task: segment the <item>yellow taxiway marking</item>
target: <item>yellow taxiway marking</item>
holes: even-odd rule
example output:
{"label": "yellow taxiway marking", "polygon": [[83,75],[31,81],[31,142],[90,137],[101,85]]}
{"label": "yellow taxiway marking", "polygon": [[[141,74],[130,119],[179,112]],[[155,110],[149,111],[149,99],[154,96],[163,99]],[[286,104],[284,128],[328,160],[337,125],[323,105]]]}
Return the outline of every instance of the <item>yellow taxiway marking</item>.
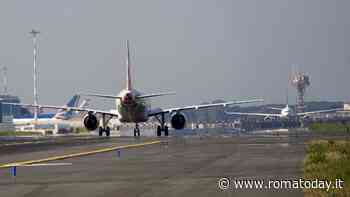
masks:
{"label": "yellow taxiway marking", "polygon": [[161,141],[157,140],[159,141],[153,141],[142,143],[137,144],[133,144],[118,146],[111,147],[107,148],[99,149],[91,151],[76,153],[58,156],[55,156],[41,159],[24,161],[18,162],[9,163],[5,164],[0,164],[0,168],[6,168],[16,166],[20,166],[33,164],[38,163],[53,161],[66,159],[76,157],[80,157],[90,155],[107,152],[115,150],[122,149],[133,148],[138,147],[155,144],[161,143]]}

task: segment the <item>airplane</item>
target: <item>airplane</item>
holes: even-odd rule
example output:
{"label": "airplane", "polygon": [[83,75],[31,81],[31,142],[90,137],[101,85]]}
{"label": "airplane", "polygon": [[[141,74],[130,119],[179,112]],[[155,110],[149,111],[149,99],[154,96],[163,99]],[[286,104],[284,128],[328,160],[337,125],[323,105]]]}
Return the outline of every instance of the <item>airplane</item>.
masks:
{"label": "airplane", "polygon": [[280,113],[276,114],[268,113],[253,113],[233,112],[227,112],[225,111],[226,114],[231,115],[242,115],[261,116],[265,116],[265,120],[271,119],[271,117],[276,117],[282,119],[287,119],[289,120],[293,118],[298,118],[300,117],[304,119],[309,117],[309,115],[313,114],[322,113],[333,112],[343,110],[343,108],[335,108],[327,110],[323,110],[304,112],[298,113],[293,110],[287,103],[286,106],[283,108],[270,108],[276,110],[280,110]]}
{"label": "airplane", "polygon": [[122,123],[135,123],[134,136],[140,136],[140,131],[137,123],[147,122],[150,117],[154,117],[158,120],[159,124],[157,127],[157,136],[161,136],[163,131],[165,136],[168,136],[168,126],[166,125],[165,114],[170,114],[170,125],[176,130],[184,129],[186,122],[186,117],[184,111],[193,109],[195,110],[221,106],[225,107],[228,105],[250,103],[263,101],[263,99],[255,99],[239,101],[235,101],[211,104],[195,105],[165,109],[157,108],[151,108],[149,100],[150,98],[174,94],[174,92],[167,92],[148,94],[144,94],[133,88],[131,76],[131,67],[129,42],[127,39],[126,44],[127,51],[126,64],[126,88],[121,90],[118,95],[94,94],[85,94],[85,95],[111,99],[115,99],[115,109],[109,110],[111,111],[76,107],[64,107],[49,105],[19,104],[13,104],[16,105],[27,106],[37,108],[59,109],[86,112],[88,113],[81,119],[86,129],[91,131],[99,129],[99,136],[102,136],[104,132],[106,136],[110,136],[110,128],[108,125],[109,120],[114,117],[118,119]]}
{"label": "airplane", "polygon": [[[41,113],[38,114],[37,124],[38,123],[43,122],[47,122],[53,119],[60,119],[65,120],[69,119],[74,115],[73,111],[69,111],[60,109],[55,112]],[[34,123],[35,119],[34,118],[34,114],[27,114],[29,115],[25,115],[14,117],[13,119],[13,123],[16,125],[25,125]],[[63,106],[67,107],[77,107],[80,99],[80,95],[75,94],[71,99],[70,98],[66,105]],[[86,101],[85,103],[84,100],[82,104],[86,105]],[[80,105],[80,107],[83,107],[83,105]]]}
{"label": "airplane", "polygon": [[[69,120],[73,119],[77,117],[81,117],[80,118],[86,114],[86,112],[78,112],[77,114],[77,111],[67,110],[59,109],[62,110],[55,114],[56,115],[52,118],[64,120]],[[90,99],[85,99],[80,103],[79,108],[87,108],[89,105]],[[74,105],[71,106],[73,107],[77,107],[79,102],[77,101],[78,102]],[[69,105],[65,105],[68,106],[69,108]]]}

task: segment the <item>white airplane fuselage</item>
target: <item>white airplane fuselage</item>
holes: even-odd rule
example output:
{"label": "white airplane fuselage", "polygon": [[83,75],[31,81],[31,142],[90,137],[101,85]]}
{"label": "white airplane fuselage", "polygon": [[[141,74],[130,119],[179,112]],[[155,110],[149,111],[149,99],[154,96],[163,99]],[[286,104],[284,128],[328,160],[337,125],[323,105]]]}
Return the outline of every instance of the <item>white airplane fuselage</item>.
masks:
{"label": "white airplane fuselage", "polygon": [[136,99],[137,97],[141,95],[141,93],[134,89],[129,90],[125,89],[124,89],[117,95],[121,98],[120,99],[116,99],[116,108],[118,113],[120,117],[118,118],[120,122],[128,123],[132,122],[135,123],[144,122],[148,121],[149,115],[148,117],[148,113],[151,107],[150,101],[147,99]]}
{"label": "white airplane fuselage", "polygon": [[286,119],[291,117],[295,115],[294,111],[287,105],[286,107],[281,110],[281,118],[285,118]]}
{"label": "white airplane fuselage", "polygon": [[25,119],[13,119],[13,121],[14,125],[19,126],[24,125],[28,125],[36,123],[37,124],[42,124],[55,123],[53,118],[42,118],[36,120],[36,122],[34,118],[27,118]]}

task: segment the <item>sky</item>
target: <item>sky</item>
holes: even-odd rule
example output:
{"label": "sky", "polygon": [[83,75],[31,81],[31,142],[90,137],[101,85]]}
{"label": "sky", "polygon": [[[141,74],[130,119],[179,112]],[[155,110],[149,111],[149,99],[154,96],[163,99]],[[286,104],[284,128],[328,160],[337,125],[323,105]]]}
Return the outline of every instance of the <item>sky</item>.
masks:
{"label": "sky", "polygon": [[[41,32],[38,39],[39,49],[38,61],[39,79],[39,103],[61,105],[74,93],[88,92],[112,94],[117,94],[125,85],[125,39],[131,40],[132,70],[135,88],[146,93],[169,91],[175,91],[177,95],[163,97],[154,99],[153,104],[162,107],[195,104],[216,99],[232,100],[259,97],[264,98],[267,103],[285,103],[287,87],[290,100],[295,100],[295,91],[288,82],[289,76],[293,70],[305,72],[311,78],[311,85],[307,90],[307,100],[350,101],[349,87],[350,57],[347,53],[350,49],[350,36],[349,15],[350,1],[342,0],[333,1],[311,0],[150,0],[109,0],[62,0],[58,1],[38,0],[25,1],[13,0],[0,0],[0,22],[1,26],[0,47],[0,65],[8,67],[9,92],[20,97],[24,103],[33,103],[33,60],[32,53],[33,45],[29,32],[33,27]],[[94,99],[95,105],[104,108],[112,107],[113,101]]]}

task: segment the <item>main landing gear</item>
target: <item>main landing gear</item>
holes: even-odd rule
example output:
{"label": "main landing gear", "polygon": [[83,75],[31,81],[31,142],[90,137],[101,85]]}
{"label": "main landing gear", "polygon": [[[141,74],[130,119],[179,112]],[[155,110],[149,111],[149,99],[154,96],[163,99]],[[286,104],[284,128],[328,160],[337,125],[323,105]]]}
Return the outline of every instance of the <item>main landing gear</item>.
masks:
{"label": "main landing gear", "polygon": [[138,124],[136,124],[134,130],[134,137],[138,136],[139,138],[140,134],[140,130]]}
{"label": "main landing gear", "polygon": [[169,134],[168,130],[168,126],[164,125],[163,126],[159,125],[157,127],[157,136],[161,136],[163,130],[164,132],[164,136],[168,136]]}
{"label": "main landing gear", "polygon": [[161,116],[160,120],[156,115],[157,120],[160,122],[160,125],[157,126],[156,132],[158,137],[162,135],[162,131],[164,132],[164,136],[168,136],[169,134],[168,130],[168,126],[166,125],[165,124],[165,120],[164,113],[162,113]]}
{"label": "main landing gear", "polygon": [[107,137],[111,136],[110,135],[110,127],[107,126],[106,128],[100,127],[99,128],[99,136],[103,136],[104,131],[105,132]]}
{"label": "main landing gear", "polygon": [[105,116],[107,115],[103,114],[102,115],[102,126],[99,127],[99,136],[103,136],[104,131],[105,132],[107,137],[111,136],[110,135],[110,127],[107,126],[108,123],[111,118],[106,118]]}

